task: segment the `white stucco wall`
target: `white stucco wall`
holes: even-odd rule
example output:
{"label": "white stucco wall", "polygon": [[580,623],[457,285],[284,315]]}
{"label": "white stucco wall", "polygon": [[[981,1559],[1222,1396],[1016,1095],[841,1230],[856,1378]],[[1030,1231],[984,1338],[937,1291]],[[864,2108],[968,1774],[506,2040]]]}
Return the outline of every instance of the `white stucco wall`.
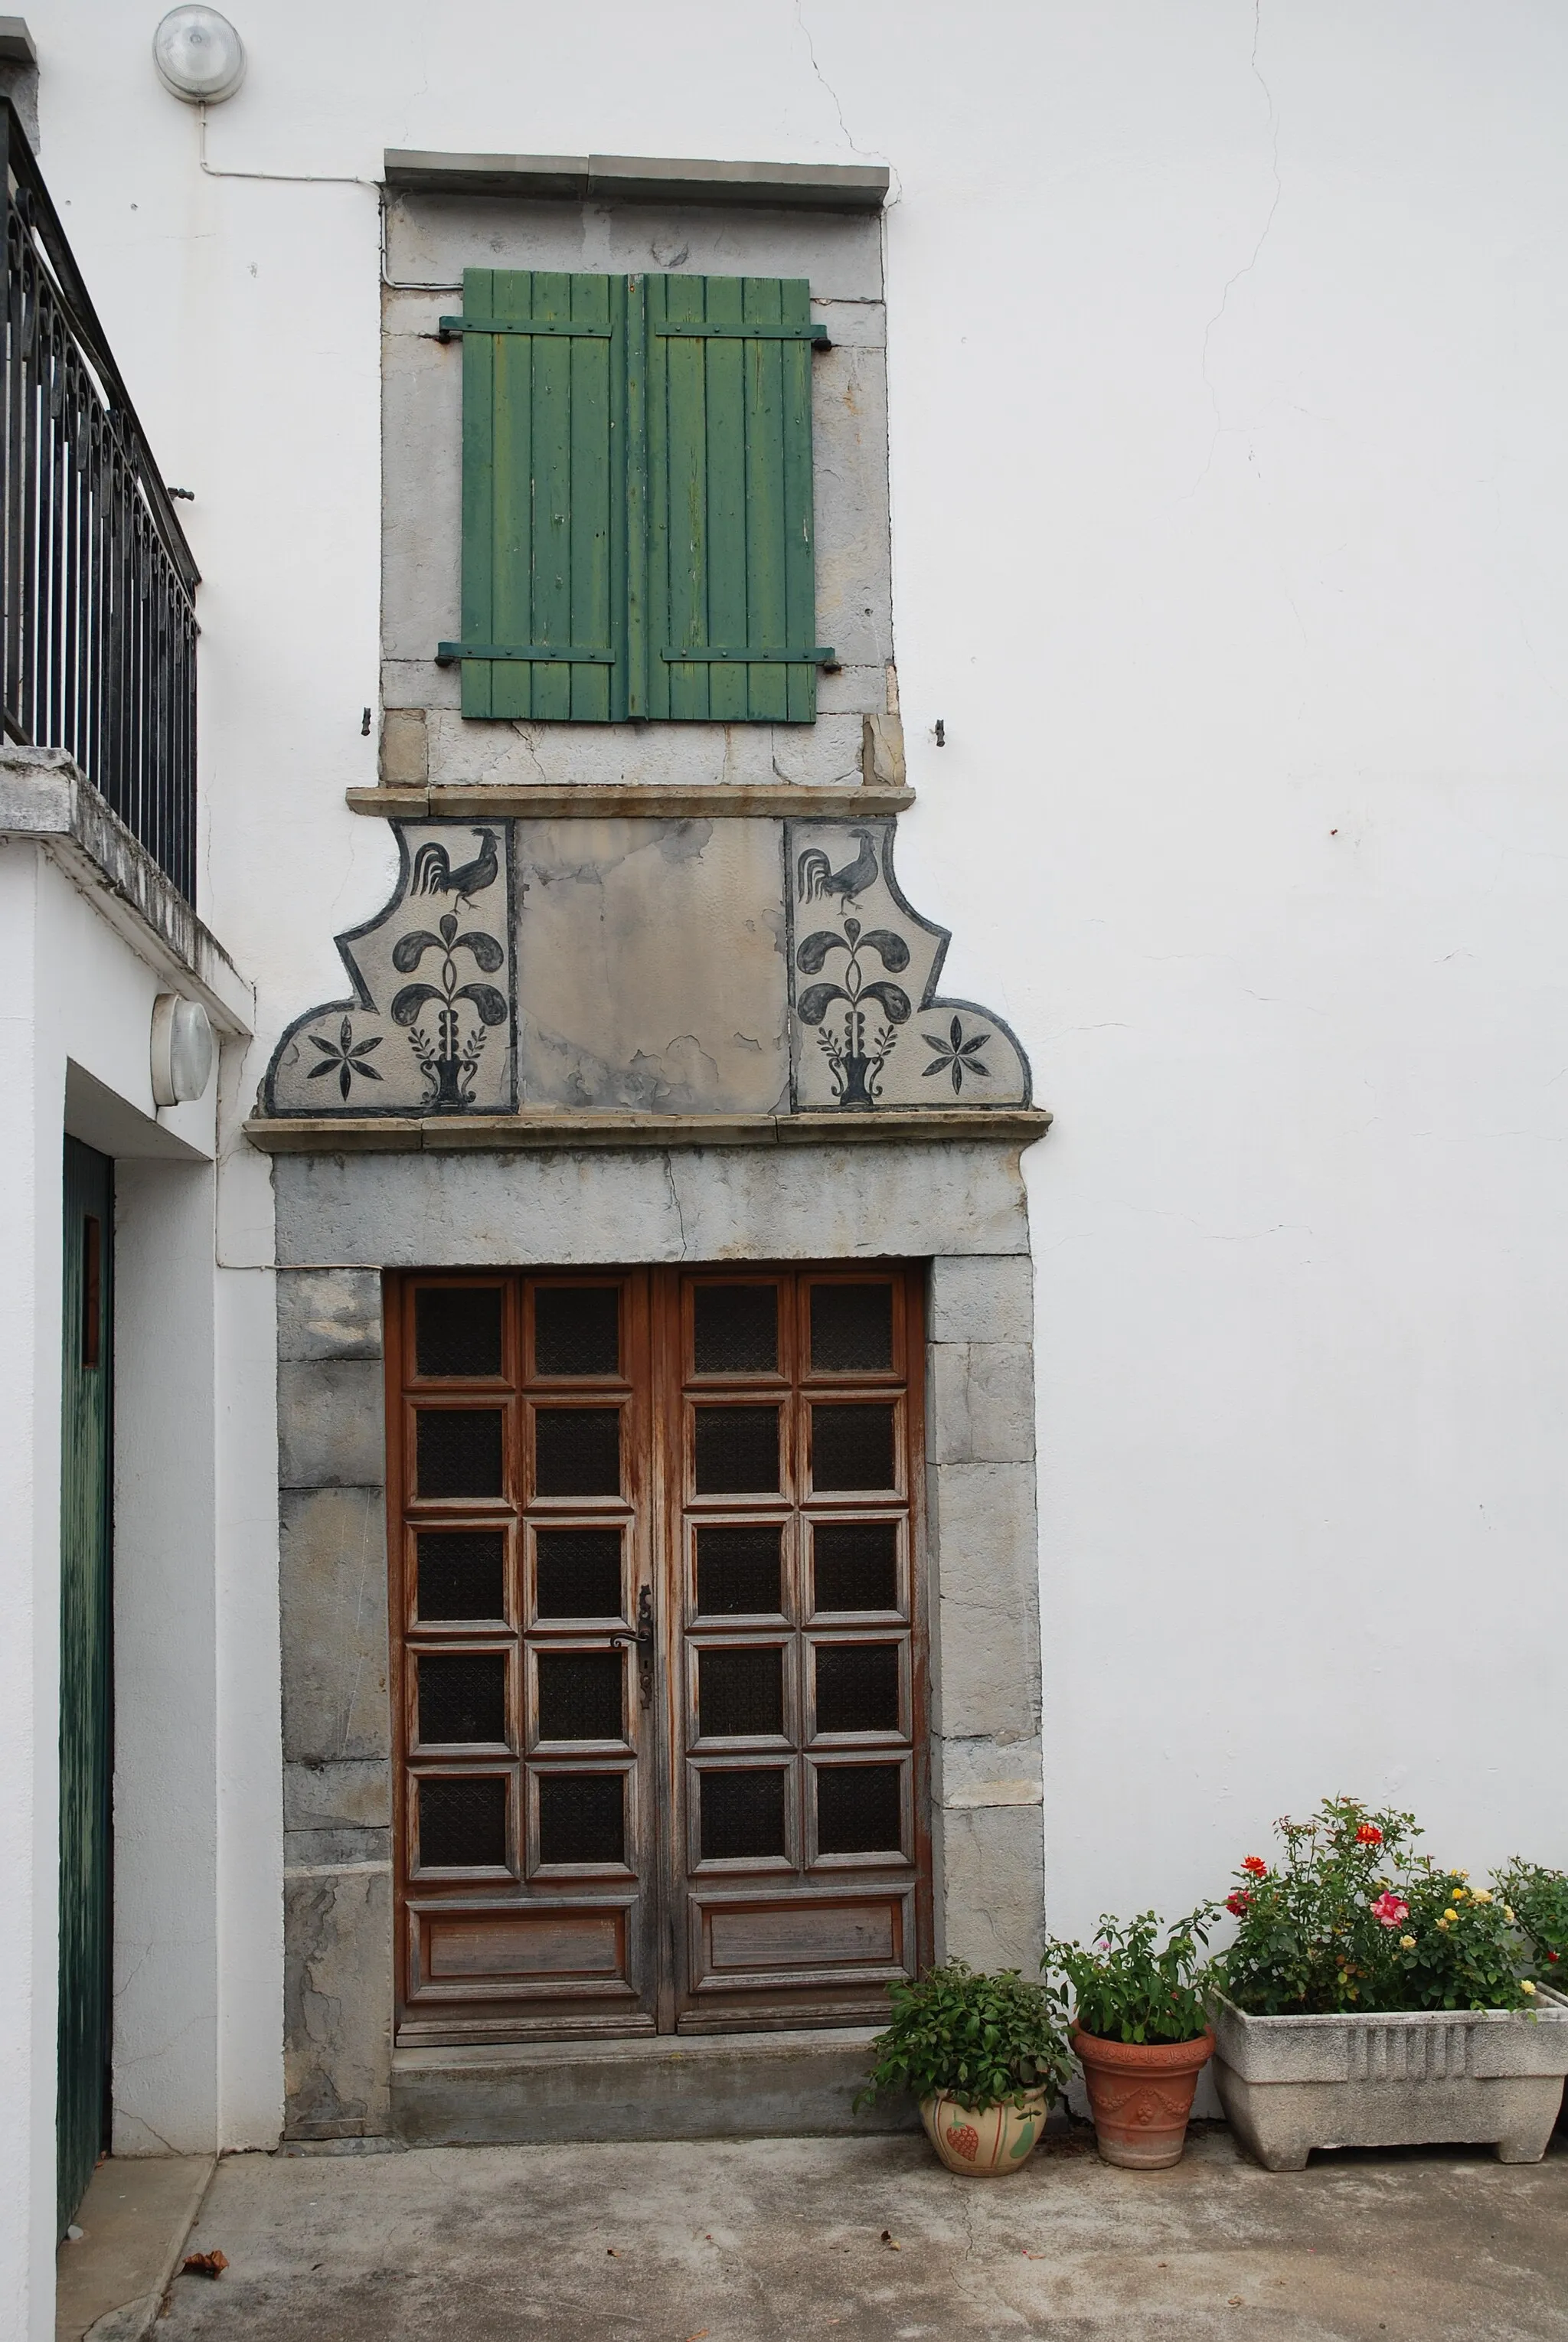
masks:
{"label": "white stucco wall", "polygon": [[[275,1493],[259,1514],[221,1431],[224,1417],[244,1403],[249,1448],[266,1446],[273,1384],[244,1391],[244,1323],[261,1300],[269,1353],[271,1272],[227,1274],[216,1265],[214,1233],[216,1076],[201,1102],[159,1111],[151,1094],[149,1029],[155,998],[175,986],[171,972],[127,939],[128,920],[43,846],[19,836],[0,844],[0,1072],[7,1105],[0,1191],[9,1244],[5,1306],[0,1316],[0,1581],[7,1626],[0,1665],[0,1842],[11,1861],[15,1916],[5,1939],[0,2067],[0,2331],[38,2342],[53,2332],[56,2089],[62,1132],[115,1156],[114,2137],[118,2152],[199,2152],[275,2136],[281,2098],[279,2005],[281,1849],[275,1646]],[[227,1646],[240,1634],[265,1689],[262,1706],[231,1696],[217,1720]],[[244,1780],[233,1780],[235,1738],[245,1739]],[[243,1846],[244,1885],[230,1883],[236,1841]],[[260,1621],[245,1616],[258,1583],[264,1595]]]}
{"label": "white stucco wall", "polygon": [[[898,175],[887,226],[897,652],[917,805],[900,832],[910,897],[955,930],[947,980],[1011,1019],[1058,1123],[1028,1164],[1035,1232],[1051,1919],[1077,1929],[1104,1904],[1181,1903],[1215,1887],[1276,1813],[1341,1787],[1416,1806],[1445,1857],[1568,1858],[1553,1751],[1568,1605],[1562,1166],[1567,1132],[1564,491],[1567,21],[1543,0],[754,0],[520,11],[508,0],[234,0],[251,74],[209,126],[215,170],[376,177],[383,147],[889,160]],[[332,932],[378,906],[394,861],[386,832],[344,811],[343,787],[374,778],[378,537],[376,205],[371,187],[203,177],[194,116],[158,88],[146,53],[157,1],[36,0],[45,169],[185,516],[203,569],[204,912],[260,990],[262,1038],[338,986]],[[237,1162],[225,1204],[239,1263],[268,1258],[265,1166]],[[261,1506],[268,1459],[235,1416],[235,1481]],[[241,2027],[234,2055],[258,2073],[268,2052]],[[241,1851],[234,1907],[260,1907]],[[235,1645],[227,1680],[260,1708]]]}

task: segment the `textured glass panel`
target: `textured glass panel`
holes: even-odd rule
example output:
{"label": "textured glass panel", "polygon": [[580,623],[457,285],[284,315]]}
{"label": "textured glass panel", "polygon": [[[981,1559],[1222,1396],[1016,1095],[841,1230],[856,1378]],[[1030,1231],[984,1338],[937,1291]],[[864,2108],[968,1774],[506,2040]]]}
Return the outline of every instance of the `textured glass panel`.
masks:
{"label": "textured glass panel", "polygon": [[537,1659],[539,1737],[545,1740],[621,1739],[623,1736],[623,1662],[620,1653],[540,1653]]}
{"label": "textured glass panel", "polygon": [[772,1285],[699,1286],[694,1288],[694,1371],[699,1375],[776,1372],[778,1358],[777,1321],[777,1287]]}
{"label": "textured glass panel", "polygon": [[898,1598],[897,1528],[894,1522],[816,1523],[813,1530],[814,1609],[820,1613],[895,1609]]}
{"label": "textured glass panel", "polygon": [[422,1655],[417,1663],[418,1699],[418,1736],[422,1745],[505,1741],[505,1660],[499,1653]]}
{"label": "textured glass panel", "polygon": [[781,1734],[783,1730],[783,1652],[778,1647],[701,1650],[698,1664],[698,1728],[700,1736],[728,1737]]}
{"label": "textured glass panel", "polygon": [[779,1409],[775,1406],[714,1406],[696,1409],[694,1435],[695,1488],[701,1494],[772,1493],[779,1487]]}
{"label": "textured glass panel", "polygon": [[818,1822],[817,1839],[819,1853],[898,1853],[902,1845],[902,1808],[899,1767],[816,1767],[815,1776]]}
{"label": "textured glass panel", "polygon": [[535,1493],[540,1496],[616,1496],[621,1491],[620,1412],[617,1408],[539,1409],[534,1416],[535,1457]]}
{"label": "textured glass panel", "polygon": [[894,1486],[894,1410],[893,1405],[878,1403],[836,1406],[814,1406],[812,1411],[812,1473],[814,1487],[818,1490],[878,1490]]}
{"label": "textured glass panel", "polygon": [[618,1773],[551,1774],[537,1776],[540,1859],[544,1864],[619,1865],[624,1862],[624,1776]]}
{"label": "textured glass panel", "polygon": [[893,1295],[891,1284],[880,1283],[817,1285],[811,1287],[811,1364],[815,1372],[889,1371],[893,1365]]}
{"label": "textured glass panel", "polygon": [[781,1526],[713,1524],[696,1527],[698,1606],[702,1613],[722,1616],[755,1614],[776,1615],[781,1611]]}
{"label": "textured glass panel", "polygon": [[421,1867],[504,1867],[507,1863],[506,1826],[507,1781],[495,1777],[469,1777],[445,1779],[422,1779],[418,1784],[418,1828]]}
{"label": "textured glass panel", "polygon": [[434,1287],[415,1290],[415,1353],[417,1376],[427,1378],[500,1376],[503,1359],[502,1331],[503,1292],[499,1287]]}
{"label": "textured glass panel", "polygon": [[500,1531],[423,1531],[417,1537],[417,1612],[421,1621],[499,1619],[504,1616],[504,1537]]}
{"label": "textured glass panel", "polygon": [[899,1648],[896,1644],[818,1646],[815,1656],[816,1728],[821,1734],[864,1731],[897,1731],[900,1726]]}
{"label": "textured glass panel", "polygon": [[416,1419],[416,1480],[419,1497],[492,1497],[503,1495],[503,1416],[500,1409],[419,1410]]}
{"label": "textured glass panel", "polygon": [[619,1289],[613,1286],[555,1287],[538,1286],[534,1293],[534,1371],[540,1376],[614,1376],[619,1372]]}
{"label": "textured glass panel", "polygon": [[702,1855],[704,1859],[762,1858],[784,1855],[784,1775],[782,1770],[709,1771],[701,1773],[699,1787]]}
{"label": "textured glass panel", "polygon": [[544,1529],[537,1532],[535,1558],[538,1616],[543,1618],[578,1617],[619,1617],[622,1614],[622,1538],[615,1529]]}

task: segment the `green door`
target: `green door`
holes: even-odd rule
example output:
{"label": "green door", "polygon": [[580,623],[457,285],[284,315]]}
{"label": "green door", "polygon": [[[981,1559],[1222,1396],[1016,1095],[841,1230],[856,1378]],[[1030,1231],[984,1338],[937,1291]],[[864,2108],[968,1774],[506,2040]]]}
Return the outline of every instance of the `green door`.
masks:
{"label": "green door", "polygon": [[105,2141],[110,2052],[112,1673],[111,1606],[113,1167],[110,1160],[69,1137],[65,1141],[61,1498],[60,1927],[57,2137],[57,2214],[62,2236],[75,2215]]}

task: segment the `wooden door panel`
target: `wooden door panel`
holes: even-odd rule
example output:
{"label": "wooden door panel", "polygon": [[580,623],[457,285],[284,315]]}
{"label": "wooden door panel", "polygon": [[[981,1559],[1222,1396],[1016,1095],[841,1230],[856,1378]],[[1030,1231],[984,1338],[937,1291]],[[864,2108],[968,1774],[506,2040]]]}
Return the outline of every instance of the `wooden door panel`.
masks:
{"label": "wooden door panel", "polygon": [[914,1972],[928,1934],[924,1809],[923,1620],[912,1557],[919,1484],[920,1306],[913,1273],[878,1266],[848,1271],[759,1269],[412,1277],[388,1280],[389,1377],[399,1638],[400,2037],[429,2041],[856,2021],[883,2012],[887,1984]]}

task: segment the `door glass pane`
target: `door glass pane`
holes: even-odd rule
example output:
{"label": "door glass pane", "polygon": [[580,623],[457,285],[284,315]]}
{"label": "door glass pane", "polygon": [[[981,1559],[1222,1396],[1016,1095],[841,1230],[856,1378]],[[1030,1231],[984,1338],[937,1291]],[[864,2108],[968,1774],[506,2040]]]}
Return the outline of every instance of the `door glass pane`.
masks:
{"label": "door glass pane", "polygon": [[416,1457],[417,1493],[422,1498],[495,1497],[503,1494],[503,1416],[499,1409],[470,1410],[422,1410],[417,1416]]}
{"label": "door glass pane", "polygon": [[534,1419],[536,1493],[541,1496],[616,1496],[621,1491],[620,1412],[617,1408],[554,1408],[536,1410]]}
{"label": "door glass pane", "polygon": [[619,1289],[613,1286],[540,1286],[534,1289],[534,1371],[540,1376],[615,1376],[620,1366]]}
{"label": "door glass pane", "polygon": [[893,1367],[893,1291],[889,1283],[815,1285],[811,1289],[811,1364],[814,1372],[886,1372]]}
{"label": "door glass pane", "polygon": [[844,1644],[817,1646],[815,1656],[815,1722],[819,1734],[899,1730],[900,1722],[899,1649],[897,1645]]}
{"label": "door glass pane", "polygon": [[694,1371],[699,1375],[770,1373],[777,1371],[777,1288],[773,1285],[698,1286],[694,1288]]}
{"label": "door glass pane", "polygon": [[504,1537],[501,1531],[421,1532],[416,1540],[417,1614],[422,1621],[500,1619],[504,1614]]}
{"label": "door glass pane", "polygon": [[417,1289],[415,1296],[415,1346],[417,1376],[424,1378],[500,1376],[503,1365],[503,1291],[498,1287],[436,1287]]}
{"label": "door glass pane", "polygon": [[699,1494],[772,1493],[779,1487],[779,1409],[775,1406],[700,1407],[695,1414],[694,1444],[695,1488]]}
{"label": "door glass pane", "polygon": [[418,1829],[421,1867],[503,1867],[506,1866],[506,1780],[494,1777],[468,1777],[457,1778],[423,1779],[418,1783]]}
{"label": "door glass pane", "polygon": [[704,1648],[699,1655],[698,1690],[698,1728],[701,1737],[781,1735],[783,1731],[783,1652],[775,1647],[727,1649]]}
{"label": "door glass pane", "polygon": [[696,1530],[698,1611],[714,1616],[776,1615],[781,1611],[782,1527],[778,1525],[703,1524]]}
{"label": "door glass pane", "polygon": [[418,1736],[422,1744],[490,1743],[505,1742],[505,1659],[501,1654],[422,1655],[418,1664]]}
{"label": "door glass pane", "polygon": [[892,1765],[815,1768],[819,1853],[891,1853],[898,1851],[901,1842],[900,1767]]}
{"label": "door glass pane", "polygon": [[621,1533],[614,1529],[542,1529],[536,1532],[535,1558],[537,1615],[542,1618],[617,1617],[623,1614]]}
{"label": "door glass pane", "polygon": [[782,1857],[784,1853],[784,1776],[782,1770],[750,1769],[732,1771],[704,1770],[700,1777],[701,1850],[704,1859],[759,1859]]}
{"label": "door glass pane", "polygon": [[619,1740],[624,1735],[623,1697],[624,1668],[620,1653],[540,1653],[537,1661],[538,1703],[538,1736],[545,1740]]}
{"label": "door glass pane", "polygon": [[894,1486],[894,1409],[891,1403],[815,1406],[812,1409],[812,1474],[814,1489],[824,1491],[886,1489]]}
{"label": "door glass pane", "polygon": [[897,1525],[893,1522],[817,1523],[813,1529],[814,1607],[819,1613],[872,1611],[897,1608]]}
{"label": "door glass pane", "polygon": [[537,1776],[540,1862],[546,1864],[621,1865],[625,1859],[624,1775],[617,1773],[566,1774],[549,1773]]}

